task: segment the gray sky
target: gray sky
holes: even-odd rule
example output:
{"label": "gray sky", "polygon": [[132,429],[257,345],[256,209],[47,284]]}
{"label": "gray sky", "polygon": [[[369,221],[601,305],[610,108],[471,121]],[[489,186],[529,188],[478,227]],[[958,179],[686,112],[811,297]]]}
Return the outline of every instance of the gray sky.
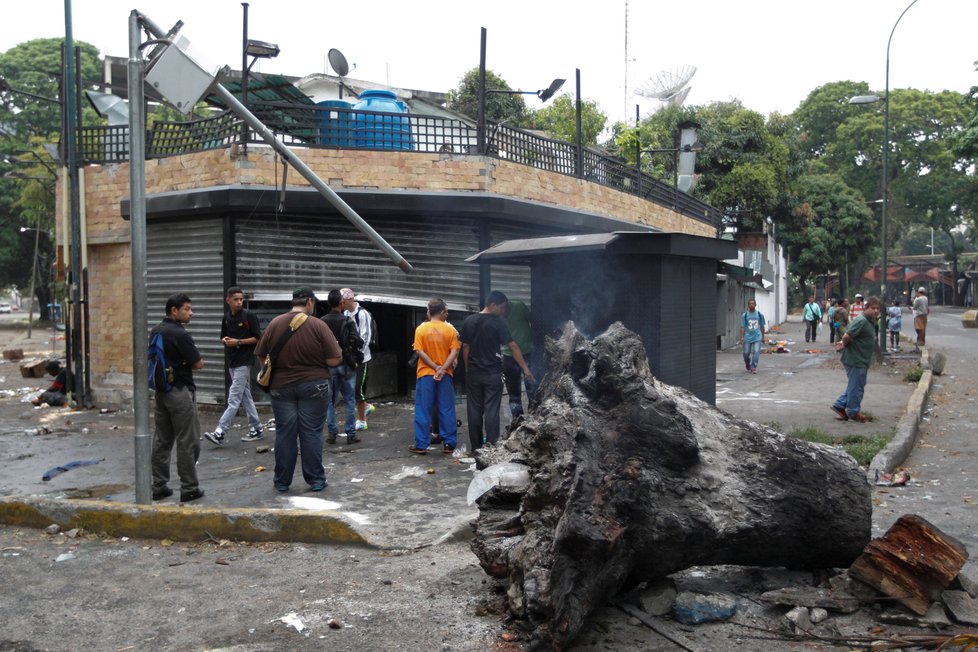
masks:
{"label": "gray sky", "polygon": [[[817,85],[840,80],[864,81],[881,93],[884,87],[887,40],[896,20],[911,0],[701,0],[686,3],[669,0],[628,1],[628,50],[626,58],[626,0],[586,3],[545,0],[497,0],[487,3],[429,0],[423,3],[251,0],[249,11],[250,38],[277,42],[283,51],[278,59],[256,63],[255,70],[300,76],[326,70],[326,52],[337,47],[356,68],[349,76],[400,87],[441,91],[454,88],[465,71],[478,65],[480,26],[488,29],[487,66],[517,88],[528,91],[546,87],[555,76],[568,79],[563,91],[574,91],[575,68],[581,69],[583,98],[598,101],[612,121],[633,118],[638,103],[644,115],[656,107],[656,102],[631,94],[636,86],[661,71],[696,65],[687,105],[739,98],[746,107],[760,112],[791,112]],[[890,52],[890,88],[966,91],[978,81],[974,66],[978,51],[973,31],[978,22],[978,0],[917,0],[896,27]],[[213,63],[240,68],[242,6],[238,0],[72,0],[74,37],[99,47],[104,55],[128,55],[128,15],[136,7],[166,30],[178,19],[186,23],[181,33]],[[64,0],[4,0],[0,34],[0,52],[29,39],[64,35]],[[527,96],[529,106],[540,107],[537,99]]]}

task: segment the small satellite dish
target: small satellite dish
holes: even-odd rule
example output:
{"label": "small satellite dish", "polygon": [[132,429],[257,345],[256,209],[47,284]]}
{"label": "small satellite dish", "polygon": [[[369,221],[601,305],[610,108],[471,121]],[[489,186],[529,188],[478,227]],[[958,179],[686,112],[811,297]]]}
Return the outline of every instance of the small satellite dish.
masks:
{"label": "small satellite dish", "polygon": [[349,66],[346,58],[338,49],[332,48],[328,52],[328,60],[330,65],[339,77],[345,77],[349,72]]}

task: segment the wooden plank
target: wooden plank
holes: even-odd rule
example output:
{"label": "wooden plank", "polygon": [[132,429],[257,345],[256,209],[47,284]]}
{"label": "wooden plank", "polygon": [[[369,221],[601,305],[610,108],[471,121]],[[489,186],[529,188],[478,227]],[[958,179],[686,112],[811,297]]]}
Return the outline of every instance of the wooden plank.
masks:
{"label": "wooden plank", "polygon": [[958,574],[968,557],[968,552],[962,543],[917,515],[904,515],[882,537],[871,541],[849,569],[850,577],[862,581],[896,600],[919,615],[925,615],[931,603],[939,599],[944,590]]}

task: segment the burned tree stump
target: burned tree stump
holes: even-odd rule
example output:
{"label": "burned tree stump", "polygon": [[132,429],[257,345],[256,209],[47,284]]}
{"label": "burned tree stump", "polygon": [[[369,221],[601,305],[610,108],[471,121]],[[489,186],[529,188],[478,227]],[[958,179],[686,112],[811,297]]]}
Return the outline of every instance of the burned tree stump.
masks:
{"label": "burned tree stump", "polygon": [[869,540],[871,524],[870,487],[854,459],[831,447],[804,442],[732,416],[697,399],[687,391],[657,382],[652,376],[641,339],[618,323],[590,342],[568,322],[560,339],[547,341],[548,372],[526,419],[501,446],[480,451],[479,466],[505,461],[525,464],[531,479],[526,487],[496,487],[481,497],[473,549],[487,573],[509,580],[508,609],[527,626],[531,648],[561,649],[576,636],[591,615],[624,587],[695,565],[732,564],[818,568],[849,566]]}
{"label": "burned tree stump", "polygon": [[962,543],[917,515],[906,515],[899,518],[881,538],[872,540],[849,569],[849,576],[859,580],[896,599],[905,606],[919,615],[926,614],[931,604],[941,598],[942,593],[959,573],[968,558],[968,552]]}

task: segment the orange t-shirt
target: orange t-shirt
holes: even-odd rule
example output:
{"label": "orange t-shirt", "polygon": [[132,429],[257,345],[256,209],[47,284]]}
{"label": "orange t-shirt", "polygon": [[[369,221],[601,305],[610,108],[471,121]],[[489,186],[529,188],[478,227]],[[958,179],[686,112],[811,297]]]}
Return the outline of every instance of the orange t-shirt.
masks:
{"label": "orange t-shirt", "polygon": [[[413,346],[414,351],[423,351],[438,365],[443,364],[448,358],[452,351],[460,348],[458,333],[454,326],[444,321],[431,320],[421,324],[416,328]],[[435,375],[436,369],[427,364],[420,356],[416,368],[417,378]],[[448,368],[445,373],[450,376],[454,373],[453,368]]]}

